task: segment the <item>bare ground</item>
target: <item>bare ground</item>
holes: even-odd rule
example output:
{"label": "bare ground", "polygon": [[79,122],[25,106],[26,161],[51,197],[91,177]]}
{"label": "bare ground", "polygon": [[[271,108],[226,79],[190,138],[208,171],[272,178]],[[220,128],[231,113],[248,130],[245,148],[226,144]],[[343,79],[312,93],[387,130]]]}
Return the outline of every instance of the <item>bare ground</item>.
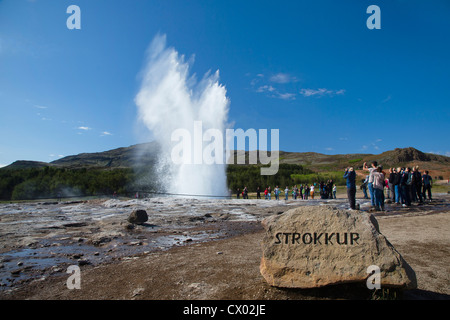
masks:
{"label": "bare ground", "polygon": [[[335,299],[371,299],[372,293],[362,284],[341,285],[316,289],[304,290],[282,289],[269,286],[261,276],[259,270],[261,251],[260,243],[263,236],[263,231],[259,221],[225,222],[229,231],[229,237],[206,242],[198,242],[192,241],[165,251],[152,251],[96,265],[81,266],[81,289],[68,290],[66,283],[69,274],[58,274],[39,280],[29,281],[11,290],[0,292],[0,299],[37,299],[58,300],[62,299],[103,300],[107,299],[130,300],[138,299],[155,300],[277,300],[296,299],[300,300]],[[376,215],[381,231],[414,269],[418,280],[418,289],[398,293],[397,299],[450,299],[450,212],[448,208],[448,196],[442,196],[437,201],[437,205],[428,205],[406,209],[388,205],[390,212]],[[217,229],[226,227],[217,225]]]}

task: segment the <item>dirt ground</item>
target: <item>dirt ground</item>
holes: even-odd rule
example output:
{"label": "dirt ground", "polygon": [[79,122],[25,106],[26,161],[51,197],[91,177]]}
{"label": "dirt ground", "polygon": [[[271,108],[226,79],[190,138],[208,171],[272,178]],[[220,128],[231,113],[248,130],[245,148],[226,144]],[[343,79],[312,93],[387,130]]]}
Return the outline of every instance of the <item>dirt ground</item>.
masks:
{"label": "dirt ground", "polygon": [[[282,289],[269,286],[262,277],[259,271],[263,230],[260,221],[236,221],[227,225],[235,231],[230,237],[197,243],[193,241],[168,250],[140,253],[135,256],[96,265],[81,266],[81,289],[68,289],[66,284],[69,274],[58,274],[44,279],[27,282],[22,286],[1,294],[0,299],[79,300],[229,300],[287,300],[368,299],[373,298],[372,293],[362,284],[352,284],[305,290],[295,289]],[[449,196],[441,195],[434,205],[416,206],[410,209],[399,208],[394,205],[387,205],[388,212],[376,215],[381,231],[417,273],[418,289],[401,292],[395,298],[406,299],[450,299],[450,211],[448,207]]]}

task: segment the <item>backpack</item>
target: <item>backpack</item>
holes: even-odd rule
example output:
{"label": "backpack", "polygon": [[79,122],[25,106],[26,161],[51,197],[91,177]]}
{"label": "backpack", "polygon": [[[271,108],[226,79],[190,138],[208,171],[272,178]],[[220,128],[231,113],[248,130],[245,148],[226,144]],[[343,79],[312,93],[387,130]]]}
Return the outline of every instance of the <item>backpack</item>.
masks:
{"label": "backpack", "polygon": [[408,177],[406,183],[406,185],[410,185],[412,184],[412,180],[413,174],[411,173],[407,173]]}

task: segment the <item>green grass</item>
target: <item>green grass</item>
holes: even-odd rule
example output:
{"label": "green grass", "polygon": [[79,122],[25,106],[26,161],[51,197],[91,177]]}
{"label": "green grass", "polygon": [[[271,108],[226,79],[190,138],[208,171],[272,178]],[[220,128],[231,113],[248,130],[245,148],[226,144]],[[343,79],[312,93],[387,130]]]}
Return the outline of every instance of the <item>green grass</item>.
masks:
{"label": "green grass", "polygon": [[434,184],[431,190],[432,193],[449,193],[450,191],[450,185],[447,184],[443,185]]}
{"label": "green grass", "polygon": [[371,300],[399,300],[402,292],[393,288],[383,288],[378,290],[374,290],[370,299]]}
{"label": "green grass", "polygon": [[327,172],[323,172],[307,174],[292,174],[291,177],[293,180],[295,184],[305,184],[320,183],[321,181],[325,182],[329,180],[333,180],[336,185],[344,185],[346,182],[344,178],[343,179],[344,172],[340,171],[331,171]]}

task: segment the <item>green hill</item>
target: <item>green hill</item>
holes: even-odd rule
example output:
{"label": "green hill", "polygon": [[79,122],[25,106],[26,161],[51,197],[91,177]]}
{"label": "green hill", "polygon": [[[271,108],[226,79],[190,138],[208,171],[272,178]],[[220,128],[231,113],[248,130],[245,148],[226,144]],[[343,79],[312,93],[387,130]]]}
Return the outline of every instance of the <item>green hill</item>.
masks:
{"label": "green hill", "polygon": [[[447,175],[446,172],[450,170],[450,157],[422,152],[414,148],[410,147],[408,148],[397,148],[377,155],[373,154],[343,154],[329,155],[312,152],[290,152],[280,151],[279,156],[280,164],[294,164],[301,165],[309,169],[317,172],[332,171],[339,171],[344,169],[349,166],[353,166],[357,169],[361,169],[364,162],[378,161],[385,168],[397,166],[410,166],[414,164],[425,164],[432,170],[436,169],[444,171],[443,175]],[[123,168],[130,168],[138,166],[153,166],[156,162],[159,150],[159,146],[154,142],[139,144],[96,153],[84,153],[68,156],[49,163],[43,162],[19,160],[1,169],[16,169],[54,167],[75,169],[78,168],[96,168],[100,169]],[[248,165],[249,152],[246,152],[246,162]]]}
{"label": "green hill", "polygon": [[[147,192],[152,190],[163,191],[159,182],[155,164],[159,153],[159,146],[154,142],[95,153],[86,153],[65,157],[49,163],[43,162],[22,160],[0,169],[0,200],[38,199],[43,197],[91,195],[111,194],[115,192],[119,194],[132,194],[138,191],[146,190]],[[367,173],[361,171],[364,162],[378,161],[386,170],[390,167],[419,165],[422,171],[427,169],[436,181],[450,178],[450,157],[421,152],[413,148],[389,150],[378,155],[368,154],[348,154],[328,155],[310,152],[301,153],[279,151],[280,166],[277,174],[273,176],[260,176],[260,164],[248,164],[248,152],[246,153],[247,165],[229,165],[227,169],[228,186],[233,190],[247,186],[251,192],[257,187],[311,183],[333,179],[336,184],[343,185],[342,170],[352,165],[362,177]]]}

